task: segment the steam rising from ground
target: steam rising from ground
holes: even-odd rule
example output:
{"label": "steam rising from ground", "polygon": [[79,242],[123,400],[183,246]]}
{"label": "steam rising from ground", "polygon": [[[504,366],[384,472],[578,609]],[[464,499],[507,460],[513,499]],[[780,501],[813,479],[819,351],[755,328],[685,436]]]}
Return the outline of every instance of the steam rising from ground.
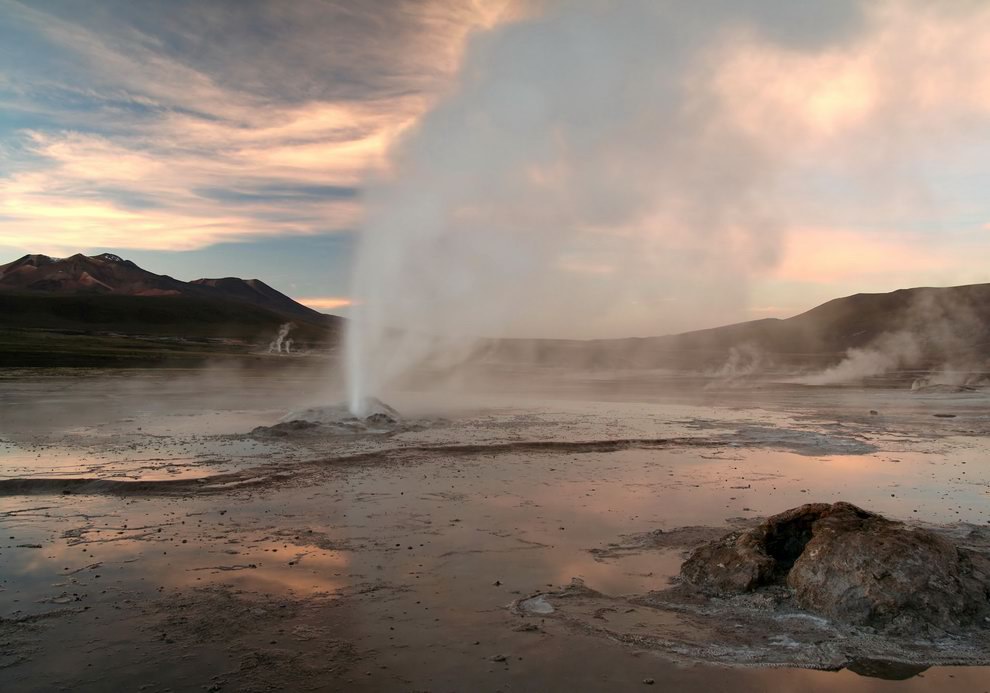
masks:
{"label": "steam rising from ground", "polygon": [[990,365],[986,350],[987,340],[987,308],[957,299],[940,298],[941,294],[921,293],[909,307],[898,330],[882,334],[865,346],[849,349],[842,361],[822,372],[798,378],[796,382],[811,385],[825,385],[855,383],[903,369],[923,369],[931,372],[914,383],[914,389],[935,385],[957,386],[976,385],[986,381],[986,370]]}
{"label": "steam rising from ground", "polygon": [[899,369],[918,365],[924,353],[916,335],[906,332],[880,335],[869,347],[850,349],[841,362],[819,373],[799,378],[798,382],[810,385],[825,385],[857,382],[869,377],[879,376]]}
{"label": "steam rising from ground", "polygon": [[295,326],[293,322],[288,322],[281,325],[277,334],[269,346],[269,353],[279,354],[283,352],[287,354],[291,352],[293,340],[287,337],[291,331]]}
{"label": "steam rising from ground", "polygon": [[[817,156],[828,156],[842,132],[872,145],[870,116],[883,116],[884,132],[926,131],[923,106],[890,128],[905,104],[891,102],[892,85],[911,83],[915,65],[889,59],[884,46],[911,54],[913,18],[924,9],[919,3],[864,3],[848,0],[813,3],[731,0],[692,3],[652,0],[611,3],[570,1],[545,3],[524,18],[478,35],[469,44],[456,84],[392,152],[390,173],[371,188],[352,292],[357,304],[347,338],[352,410],[412,367],[452,363],[472,355],[478,337],[595,337],[666,333],[724,322],[741,314],[750,276],[773,265],[780,251],[781,235],[810,205],[780,181],[795,176]],[[867,87],[836,53],[856,47],[869,77]],[[876,179],[879,154],[858,175]],[[759,68],[774,65],[772,85]],[[880,137],[879,150],[890,149],[890,137]]]}

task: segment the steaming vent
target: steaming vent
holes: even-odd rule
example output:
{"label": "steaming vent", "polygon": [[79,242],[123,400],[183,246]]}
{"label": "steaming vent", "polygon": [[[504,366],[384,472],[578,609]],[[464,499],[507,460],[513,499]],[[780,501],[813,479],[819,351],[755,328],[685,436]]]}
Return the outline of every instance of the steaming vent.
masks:
{"label": "steaming vent", "polygon": [[350,405],[341,404],[323,407],[314,407],[291,412],[281,419],[282,424],[297,422],[304,422],[315,425],[337,429],[341,432],[390,431],[402,425],[402,417],[394,408],[375,398],[369,398],[363,401],[364,410],[359,414],[352,413]]}
{"label": "steaming vent", "polygon": [[291,353],[293,340],[287,336],[295,326],[293,322],[288,322],[281,325],[276,336],[269,345],[268,353],[272,353],[279,354],[283,353],[287,354]]}

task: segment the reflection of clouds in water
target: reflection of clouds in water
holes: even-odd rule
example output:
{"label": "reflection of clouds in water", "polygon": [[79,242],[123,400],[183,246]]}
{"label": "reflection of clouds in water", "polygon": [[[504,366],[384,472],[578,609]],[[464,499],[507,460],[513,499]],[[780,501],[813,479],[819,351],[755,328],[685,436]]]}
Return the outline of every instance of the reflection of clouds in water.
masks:
{"label": "reflection of clouds in water", "polygon": [[[264,546],[256,546],[233,555],[219,552],[204,557],[201,549],[195,552],[181,572],[175,571],[169,584],[174,587],[189,587],[206,582],[233,584],[241,588],[264,592],[306,594],[334,592],[353,584],[346,572],[352,563],[345,553],[337,552],[325,553],[318,549],[292,546],[285,548],[281,542]],[[230,571],[223,566],[257,566]],[[272,548],[278,549],[275,554],[270,553]]]}

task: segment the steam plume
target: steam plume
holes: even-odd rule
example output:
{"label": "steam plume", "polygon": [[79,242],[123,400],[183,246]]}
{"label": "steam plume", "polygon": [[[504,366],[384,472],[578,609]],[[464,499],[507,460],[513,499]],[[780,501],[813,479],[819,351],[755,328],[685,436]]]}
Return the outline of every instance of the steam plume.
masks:
{"label": "steam plume", "polygon": [[[791,83],[765,97],[759,67],[777,59],[797,61],[816,80],[837,49],[857,44],[879,17],[894,16],[907,27],[922,3],[867,3],[853,0],[807,3],[784,0],[629,0],[619,3],[570,0],[544,3],[528,17],[476,35],[469,44],[457,79],[450,91],[393,150],[388,175],[371,186],[352,290],[357,303],[347,336],[351,408],[360,415],[364,402],[407,370],[425,363],[450,363],[469,354],[477,337],[588,337],[660,334],[723,322],[741,312],[750,275],[774,264],[792,215],[817,209],[780,181],[797,175],[819,151],[803,145],[814,133],[823,151],[830,152],[827,139],[846,126],[867,143],[873,141],[859,124],[867,111],[894,118],[906,108],[887,94],[895,71],[899,94],[912,67],[880,58],[876,86],[865,101],[827,81],[807,97],[794,99]],[[890,132],[924,128],[924,120],[913,113]]]}
{"label": "steam plume", "polygon": [[270,343],[268,353],[284,353],[290,353],[292,343],[292,339],[286,340],[287,336],[295,326],[293,322],[289,322],[281,325],[275,339]]}

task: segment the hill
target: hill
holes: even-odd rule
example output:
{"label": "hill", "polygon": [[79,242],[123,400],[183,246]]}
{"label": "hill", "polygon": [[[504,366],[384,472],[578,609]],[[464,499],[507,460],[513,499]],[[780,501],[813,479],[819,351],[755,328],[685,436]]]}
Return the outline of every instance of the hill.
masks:
{"label": "hill", "polygon": [[668,336],[606,340],[500,340],[486,343],[486,359],[497,362],[551,364],[581,368],[653,368],[708,369],[732,366],[732,361],[751,363],[756,360],[783,366],[827,366],[842,360],[850,349],[901,349],[920,365],[953,360],[985,362],[990,358],[990,283],[944,288],[914,288],[876,294],[860,294],[836,299],[788,319],[765,319]]}
{"label": "hill", "polygon": [[[298,347],[325,352],[339,342],[344,320],[306,308],[258,279],[216,278],[185,282],[153,273],[113,254],[77,255],[61,259],[31,254],[0,267],[0,365],[111,365],[146,360],[204,358],[218,354],[255,354],[264,350],[285,323],[294,323],[292,337]],[[789,319],[766,319],[667,336],[602,340],[499,339],[480,342],[478,358],[489,363],[550,366],[583,369],[627,369],[660,368],[733,372],[772,366],[810,368],[830,367],[848,358],[851,349],[881,354],[887,363],[923,366],[946,364],[986,367],[990,362],[990,283],[942,288],[922,287],[875,294],[858,294],[833,300]]]}
{"label": "hill", "polygon": [[64,259],[31,254],[0,267],[0,366],[107,365],[154,363],[176,359],[200,361],[220,355],[242,355],[264,350],[285,323],[293,323],[292,338],[299,349],[321,349],[336,344],[343,320],[339,317],[322,314],[296,302],[261,281],[235,278],[207,279],[185,282],[144,270],[136,264],[112,254],[89,256],[78,254]]}
{"label": "hill", "polygon": [[228,300],[264,307],[276,312],[317,321],[323,320],[323,314],[300,304],[257,279],[243,279],[232,277],[213,279],[198,279],[187,283],[165,275],[159,275],[143,269],[131,261],[109,253],[94,256],[76,255],[65,258],[54,258],[44,255],[30,254],[0,267],[0,292],[34,293],[79,295],[176,296]]}

